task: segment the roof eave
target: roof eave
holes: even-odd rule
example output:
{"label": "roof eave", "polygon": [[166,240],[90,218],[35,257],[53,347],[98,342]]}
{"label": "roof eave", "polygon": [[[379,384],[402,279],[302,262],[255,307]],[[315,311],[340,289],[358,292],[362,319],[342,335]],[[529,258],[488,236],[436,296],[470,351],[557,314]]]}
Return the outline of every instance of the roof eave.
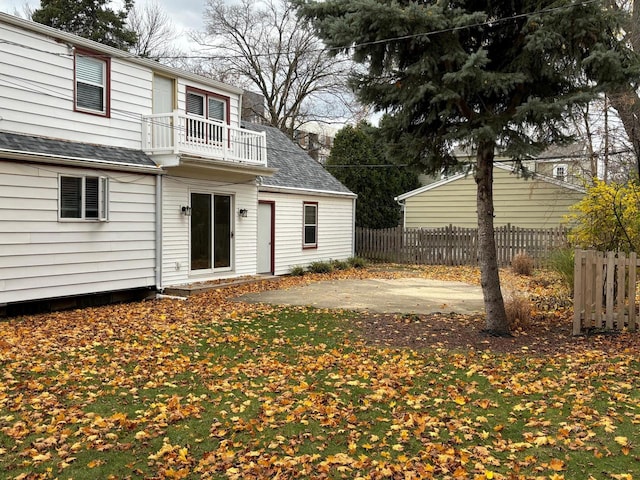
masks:
{"label": "roof eave", "polygon": [[86,168],[90,167],[94,168],[98,167],[102,169],[123,171],[152,174],[161,174],[165,173],[161,167],[148,165],[141,165],[113,162],[96,159],[72,157],[34,152],[28,152],[12,150],[0,148],[0,158],[8,160],[19,160],[32,162],[47,163],[69,166]]}
{"label": "roof eave", "polygon": [[294,194],[309,193],[320,196],[334,196],[352,198],[357,198],[357,194],[350,192],[344,192],[297,187],[284,187],[265,185],[259,185],[259,192],[281,193]]}

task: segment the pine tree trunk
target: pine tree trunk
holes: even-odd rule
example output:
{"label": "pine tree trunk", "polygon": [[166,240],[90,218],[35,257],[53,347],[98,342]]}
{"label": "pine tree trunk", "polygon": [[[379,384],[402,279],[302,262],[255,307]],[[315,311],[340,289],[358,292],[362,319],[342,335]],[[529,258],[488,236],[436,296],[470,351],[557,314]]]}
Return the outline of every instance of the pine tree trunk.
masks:
{"label": "pine tree trunk", "polygon": [[481,274],[481,284],[483,293],[486,317],[486,330],[493,335],[506,336],[510,334],[500,284],[495,241],[493,220],[494,216],[493,197],[493,166],[495,142],[479,142],[477,156],[477,167],[475,175],[475,179],[477,186],[478,240],[478,251]]}

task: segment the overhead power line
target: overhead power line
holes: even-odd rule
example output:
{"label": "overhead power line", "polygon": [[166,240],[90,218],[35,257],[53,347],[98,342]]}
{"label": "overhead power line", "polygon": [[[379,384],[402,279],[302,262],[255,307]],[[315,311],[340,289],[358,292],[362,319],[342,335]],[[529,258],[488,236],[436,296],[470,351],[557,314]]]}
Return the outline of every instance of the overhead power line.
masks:
{"label": "overhead power line", "polygon": [[[427,37],[486,26],[492,26],[523,18],[546,13],[550,13],[588,5],[602,1],[600,0],[586,0],[576,3],[543,9],[533,12],[524,13],[482,21],[471,24],[423,32],[421,32],[358,43],[341,47],[326,47],[308,50],[309,53],[330,52],[381,44],[390,43],[416,38]],[[237,59],[246,58],[244,54],[230,55],[202,55],[177,55],[159,56],[153,58],[168,60],[213,60],[220,57],[231,59]],[[1,43],[24,48],[39,52],[65,57],[71,57],[74,53],[64,53],[49,51],[7,40],[0,40]],[[273,57],[296,53],[286,50],[273,53],[255,53],[253,57]],[[111,58],[131,59],[136,58],[142,58],[133,54],[123,51],[121,55],[110,55]],[[212,48],[222,48],[213,46]]]}

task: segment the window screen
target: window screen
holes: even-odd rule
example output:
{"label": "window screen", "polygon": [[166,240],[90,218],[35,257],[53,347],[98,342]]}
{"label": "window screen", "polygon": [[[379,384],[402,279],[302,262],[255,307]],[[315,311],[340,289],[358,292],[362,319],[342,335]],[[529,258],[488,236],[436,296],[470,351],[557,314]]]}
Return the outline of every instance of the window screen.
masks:
{"label": "window screen", "polygon": [[186,104],[187,113],[196,115],[200,116],[204,116],[204,98],[200,95],[192,93],[187,93],[187,106]]}
{"label": "window screen", "polygon": [[107,110],[105,108],[106,88],[106,62],[101,60],[85,56],[78,55],[76,58],[76,107],[79,108],[103,113]]}
{"label": "window screen", "polygon": [[60,176],[60,218],[69,219],[107,220],[108,210],[108,181],[106,177],[96,177],[90,176],[84,177]]}

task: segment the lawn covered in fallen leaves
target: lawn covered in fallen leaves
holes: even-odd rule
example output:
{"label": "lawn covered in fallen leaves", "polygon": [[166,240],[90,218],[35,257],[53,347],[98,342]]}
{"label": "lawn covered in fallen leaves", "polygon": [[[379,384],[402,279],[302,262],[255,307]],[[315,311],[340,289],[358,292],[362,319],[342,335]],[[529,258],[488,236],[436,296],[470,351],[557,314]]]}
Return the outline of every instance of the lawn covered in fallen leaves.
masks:
{"label": "lawn covered in fallen leaves", "polygon": [[[111,478],[348,479],[640,479],[640,391],[638,334],[604,335],[585,340],[563,339],[557,348],[529,352],[525,341],[536,334],[524,327],[518,333],[518,350],[495,352],[489,339],[479,347],[449,346],[435,342],[417,348],[373,342],[362,330],[361,313],[247,304],[230,301],[243,293],[336,277],[414,275],[479,283],[476,269],[431,267],[387,271],[380,268],[321,276],[311,276],[223,289],[190,297],[187,301],[167,299],[0,320],[0,478]],[[571,322],[571,309],[564,308],[566,293],[543,271],[530,278],[502,272],[503,284],[531,295],[539,322]],[[400,335],[405,324],[417,325],[400,316],[394,331]]]}

